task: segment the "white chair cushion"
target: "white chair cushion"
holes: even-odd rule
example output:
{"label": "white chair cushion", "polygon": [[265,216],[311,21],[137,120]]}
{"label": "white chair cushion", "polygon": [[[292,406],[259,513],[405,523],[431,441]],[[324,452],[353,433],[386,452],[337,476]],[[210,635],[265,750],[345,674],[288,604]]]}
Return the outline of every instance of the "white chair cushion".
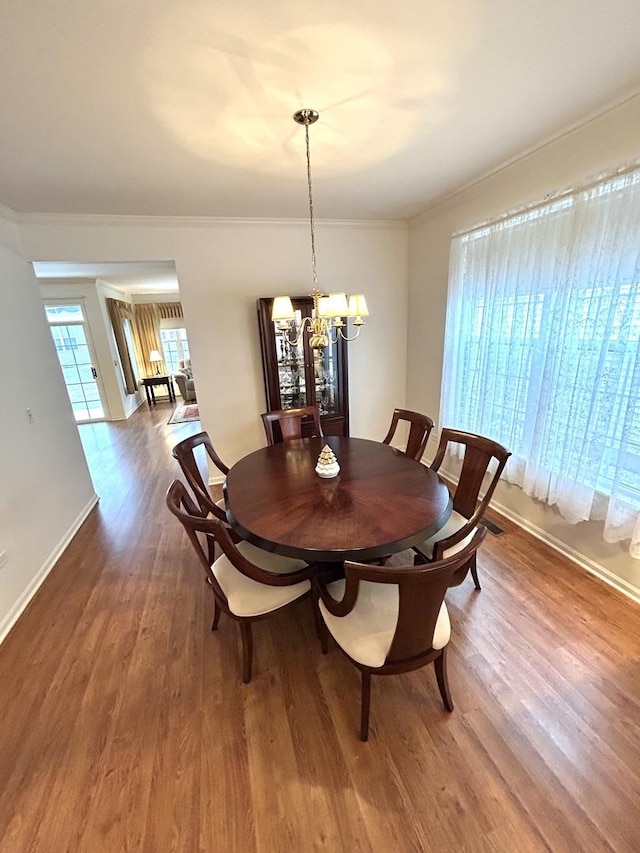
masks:
{"label": "white chair cushion", "polygon": [[[235,615],[243,617],[256,616],[274,611],[290,603],[310,590],[310,581],[306,580],[292,586],[271,586],[255,581],[239,572],[223,553],[213,564],[212,571],[227,599],[229,608]],[[263,569],[276,574],[286,574],[307,566],[303,561],[277,555],[263,550],[247,542],[240,542],[237,547],[244,557]]]}
{"label": "white chair cushion", "polygon": [[[321,599],[319,605],[321,614],[330,632],[338,644],[352,659],[366,666],[378,668],[384,664],[391,646],[396,629],[399,611],[399,587],[394,584],[384,584],[365,581],[360,581],[358,597],[352,612],[343,617],[337,617],[328,612]],[[443,602],[437,619],[432,646],[436,649],[442,649],[450,640],[450,623],[447,608]],[[340,601],[344,594],[346,581],[342,579],[328,585],[327,589],[333,598]]]}
{"label": "white chair cushion", "polygon": [[[434,547],[436,542],[443,540],[455,533],[467,523],[468,519],[454,510],[444,526],[428,539],[415,545],[429,560],[433,558]],[[443,557],[446,558],[454,555],[465,548],[473,538],[477,528],[473,528],[469,534],[462,540],[451,547],[444,552]]]}
{"label": "white chair cushion", "polygon": [[260,548],[246,541],[242,541],[236,546],[243,556],[264,570],[279,574],[287,574],[304,568],[308,565],[302,560],[279,555]]}

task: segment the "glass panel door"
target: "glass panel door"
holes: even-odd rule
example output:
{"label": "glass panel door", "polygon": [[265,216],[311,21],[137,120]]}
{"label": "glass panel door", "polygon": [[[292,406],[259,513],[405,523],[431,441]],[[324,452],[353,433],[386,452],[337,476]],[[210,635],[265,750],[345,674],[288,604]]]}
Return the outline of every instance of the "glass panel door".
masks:
{"label": "glass panel door", "polygon": [[296,346],[289,341],[297,336],[302,322],[302,311],[298,309],[295,312],[295,319],[292,330],[285,332],[279,330],[274,322],[274,327],[279,388],[281,403],[281,408],[286,409],[299,407],[308,405],[307,400],[304,345],[302,341]]}
{"label": "glass panel door", "polygon": [[315,401],[318,406],[321,415],[335,414],[340,412],[338,389],[338,378],[336,344],[331,344],[325,348],[313,350]]}
{"label": "glass panel door", "polygon": [[104,419],[105,413],[101,397],[88,329],[85,324],[82,306],[78,304],[59,304],[44,306],[49,323],[56,350],[76,421],[83,422]]}

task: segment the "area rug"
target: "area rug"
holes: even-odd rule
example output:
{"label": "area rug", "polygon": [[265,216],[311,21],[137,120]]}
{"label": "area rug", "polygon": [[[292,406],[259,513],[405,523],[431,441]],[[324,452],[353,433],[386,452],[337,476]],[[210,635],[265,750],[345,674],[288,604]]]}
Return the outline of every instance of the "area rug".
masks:
{"label": "area rug", "polygon": [[198,404],[189,404],[185,405],[181,405],[177,406],[167,424],[173,424],[200,420],[199,419],[199,408]]}

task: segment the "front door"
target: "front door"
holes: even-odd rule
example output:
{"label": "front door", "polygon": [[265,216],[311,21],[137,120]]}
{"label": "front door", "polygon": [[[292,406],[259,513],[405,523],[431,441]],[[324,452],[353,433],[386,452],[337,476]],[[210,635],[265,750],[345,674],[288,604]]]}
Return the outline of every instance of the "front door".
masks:
{"label": "front door", "polygon": [[105,415],[96,363],[91,339],[82,304],[78,302],[46,302],[45,309],[76,422],[80,423],[105,419]]}

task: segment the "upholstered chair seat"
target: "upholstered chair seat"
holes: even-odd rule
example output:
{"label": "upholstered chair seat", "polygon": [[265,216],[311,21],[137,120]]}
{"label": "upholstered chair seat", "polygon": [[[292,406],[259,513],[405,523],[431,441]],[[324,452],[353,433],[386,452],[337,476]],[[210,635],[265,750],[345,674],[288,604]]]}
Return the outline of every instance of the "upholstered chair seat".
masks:
{"label": "upholstered chair seat", "polygon": [[[230,612],[239,617],[253,617],[269,613],[291,603],[309,592],[311,587],[310,580],[305,580],[290,586],[269,586],[254,580],[238,571],[224,553],[213,564],[212,571],[227,600]],[[307,564],[302,561],[280,556],[263,550],[247,542],[239,542],[236,549],[253,563],[268,572],[284,575],[306,568]]]}
{"label": "upholstered chair seat", "polygon": [[[466,525],[469,520],[458,512],[453,510],[445,525],[430,538],[421,542],[414,547],[430,560],[433,560],[434,549],[437,542],[447,539]],[[449,557],[461,551],[471,540],[477,528],[475,526],[461,541],[454,544],[443,552],[442,557]]]}
{"label": "upholstered chair seat", "polygon": [[[381,668],[387,659],[396,630],[399,613],[399,586],[394,584],[383,584],[361,581],[359,587],[358,598],[352,611],[343,617],[337,617],[332,615],[320,599],[319,605],[322,616],[329,631],[337,643],[350,658],[370,668]],[[451,632],[449,616],[444,601],[440,608],[433,635],[432,648],[438,650],[443,648],[449,641]],[[342,600],[344,596],[346,581],[342,579],[329,584],[326,588],[331,597],[338,601]]]}

